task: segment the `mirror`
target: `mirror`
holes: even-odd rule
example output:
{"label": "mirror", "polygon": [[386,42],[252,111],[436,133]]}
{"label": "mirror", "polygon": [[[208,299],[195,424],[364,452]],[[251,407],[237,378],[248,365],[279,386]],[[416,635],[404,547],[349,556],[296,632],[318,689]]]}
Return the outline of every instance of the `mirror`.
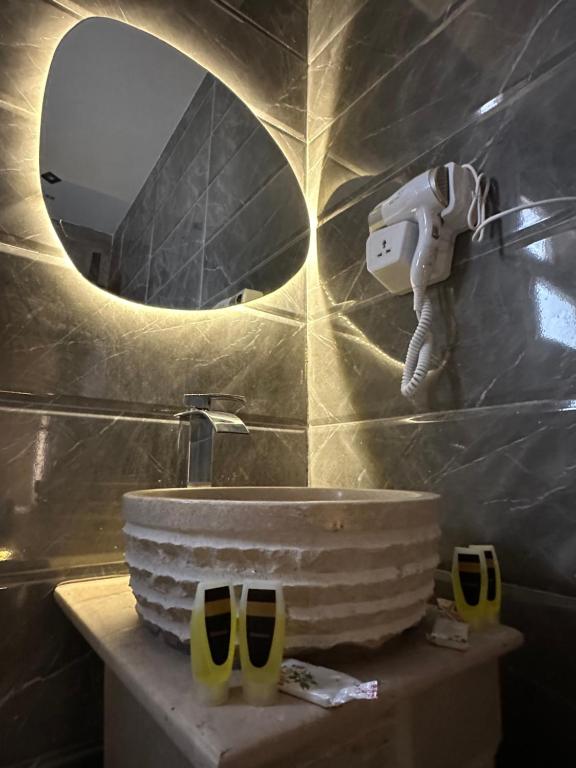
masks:
{"label": "mirror", "polygon": [[49,215],[65,249],[80,272],[97,286],[131,300],[155,306],[185,309],[207,309],[245,302],[279,288],[302,267],[308,248],[308,216],[301,189],[283,154],[264,126],[224,84],[186,56],[153,36],[114,20],[94,18],[80,22],[62,40],[54,55],[45,91],[41,129],[40,156],[41,186]]}

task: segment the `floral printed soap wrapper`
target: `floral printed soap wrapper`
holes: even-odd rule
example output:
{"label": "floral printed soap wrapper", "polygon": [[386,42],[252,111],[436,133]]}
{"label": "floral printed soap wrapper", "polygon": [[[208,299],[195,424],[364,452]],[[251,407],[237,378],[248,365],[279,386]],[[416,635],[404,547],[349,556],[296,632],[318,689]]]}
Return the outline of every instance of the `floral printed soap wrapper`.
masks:
{"label": "floral printed soap wrapper", "polygon": [[353,700],[369,700],[378,698],[378,681],[361,682],[351,676],[323,667],[317,666],[293,659],[285,659],[282,664],[279,689],[283,692],[306,700],[325,708],[336,707]]}

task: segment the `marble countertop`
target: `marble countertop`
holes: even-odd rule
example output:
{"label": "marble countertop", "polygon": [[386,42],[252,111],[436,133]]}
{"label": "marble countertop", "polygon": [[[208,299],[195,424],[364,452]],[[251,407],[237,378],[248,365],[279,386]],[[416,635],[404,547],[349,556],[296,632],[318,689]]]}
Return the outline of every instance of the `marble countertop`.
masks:
{"label": "marble countertop", "polygon": [[422,628],[417,628],[388,643],[377,653],[331,653],[313,661],[348,673],[362,680],[379,680],[379,700],[352,702],[336,709],[327,710],[280,693],[277,705],[257,709],[243,703],[240,687],[232,688],[229,704],[214,708],[203,707],[195,698],[188,656],[171,648],[141,625],[135,609],[135,601],[126,575],[64,583],[55,588],[56,599],[70,619],[99,655],[192,763],[201,767],[249,765],[254,768],[269,761],[271,752],[279,758],[291,754],[296,736],[299,746],[324,738],[333,744],[335,732],[343,737],[365,727],[366,719],[387,718],[396,704],[452,676],[505,654],[522,644],[522,636],[517,630],[501,626],[472,636],[471,647],[466,653],[435,647],[426,642]]}

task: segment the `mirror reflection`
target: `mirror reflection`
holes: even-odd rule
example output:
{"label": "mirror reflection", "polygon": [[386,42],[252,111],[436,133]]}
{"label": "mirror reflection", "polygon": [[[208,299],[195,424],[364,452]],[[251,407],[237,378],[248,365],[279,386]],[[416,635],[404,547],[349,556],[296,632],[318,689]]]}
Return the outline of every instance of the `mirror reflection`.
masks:
{"label": "mirror reflection", "polygon": [[304,263],[308,246],[308,216],[300,187],[285,157],[262,123],[226,86],[192,60],[154,37],[125,24],[108,19],[88,19],[75,26],[60,43],[51,66],[44,99],[41,132],[40,161],[41,184],[48,213],[65,248],[78,270],[97,286],[131,300],[155,306],[192,309],[207,309],[250,301],[282,286]]}

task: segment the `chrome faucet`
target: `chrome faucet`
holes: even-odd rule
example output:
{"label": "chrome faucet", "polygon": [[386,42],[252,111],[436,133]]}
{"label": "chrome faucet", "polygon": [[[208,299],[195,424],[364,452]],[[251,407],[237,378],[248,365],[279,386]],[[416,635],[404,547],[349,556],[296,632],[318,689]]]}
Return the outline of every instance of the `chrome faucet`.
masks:
{"label": "chrome faucet", "polygon": [[240,417],[233,413],[212,410],[212,401],[231,401],[244,404],[246,399],[242,396],[210,393],[211,394],[184,394],[184,403],[186,410],[176,414],[182,421],[189,421],[189,440],[187,470],[187,486],[211,486],[213,474],[214,442],[216,433],[249,434],[249,430]]}

